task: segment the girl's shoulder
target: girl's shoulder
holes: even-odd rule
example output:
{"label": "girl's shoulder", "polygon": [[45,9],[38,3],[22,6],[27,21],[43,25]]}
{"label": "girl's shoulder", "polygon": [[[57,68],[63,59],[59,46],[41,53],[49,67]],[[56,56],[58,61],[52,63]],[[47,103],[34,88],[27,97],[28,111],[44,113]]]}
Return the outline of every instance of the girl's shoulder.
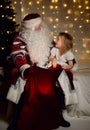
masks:
{"label": "girl's shoulder", "polygon": [[74,53],[70,50],[65,53],[65,54],[68,59],[74,59],[75,58]]}
{"label": "girl's shoulder", "polygon": [[71,55],[72,56],[73,55],[74,57],[74,53],[70,50],[66,52],[66,55]]}
{"label": "girl's shoulder", "polygon": [[53,47],[52,50],[57,50],[57,48],[55,47]]}
{"label": "girl's shoulder", "polygon": [[57,52],[59,50],[57,49],[59,48],[53,47],[51,51],[52,52]]}

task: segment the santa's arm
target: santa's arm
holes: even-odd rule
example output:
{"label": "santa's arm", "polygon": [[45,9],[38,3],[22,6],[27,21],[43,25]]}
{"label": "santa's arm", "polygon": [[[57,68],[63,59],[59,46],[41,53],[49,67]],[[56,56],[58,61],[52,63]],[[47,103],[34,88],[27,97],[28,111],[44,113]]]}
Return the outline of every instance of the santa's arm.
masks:
{"label": "santa's arm", "polygon": [[15,35],[14,39],[13,40],[12,47],[12,51],[11,55],[16,66],[20,71],[23,78],[23,74],[26,69],[30,68],[30,64],[27,51],[26,49],[26,45],[19,36],[20,35]]}

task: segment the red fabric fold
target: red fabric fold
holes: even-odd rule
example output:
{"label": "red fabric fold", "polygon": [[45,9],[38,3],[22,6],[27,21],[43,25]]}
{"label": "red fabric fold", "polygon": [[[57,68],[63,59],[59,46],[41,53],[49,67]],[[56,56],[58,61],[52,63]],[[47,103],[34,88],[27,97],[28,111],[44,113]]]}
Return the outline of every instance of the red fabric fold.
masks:
{"label": "red fabric fold", "polygon": [[33,66],[25,87],[26,97],[25,96],[24,106],[21,113],[18,124],[18,130],[49,130],[54,129],[58,127],[59,127],[60,123],[60,117],[59,112],[60,112],[56,97],[54,89],[55,85],[55,83],[62,70],[60,66],[59,66],[56,68],[44,69],[34,66]]}

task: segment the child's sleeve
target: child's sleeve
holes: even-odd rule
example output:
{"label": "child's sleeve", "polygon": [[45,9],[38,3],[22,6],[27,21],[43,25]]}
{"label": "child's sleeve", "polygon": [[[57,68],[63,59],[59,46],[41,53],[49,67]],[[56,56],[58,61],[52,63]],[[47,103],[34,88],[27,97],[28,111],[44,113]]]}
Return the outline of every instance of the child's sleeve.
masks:
{"label": "child's sleeve", "polygon": [[69,51],[66,56],[67,61],[68,61],[72,60],[74,65],[73,64],[73,68],[70,70],[75,71],[76,71],[78,67],[78,63],[74,54],[70,51]]}
{"label": "child's sleeve", "polygon": [[56,56],[56,48],[54,46],[51,51],[51,56],[54,57]]}

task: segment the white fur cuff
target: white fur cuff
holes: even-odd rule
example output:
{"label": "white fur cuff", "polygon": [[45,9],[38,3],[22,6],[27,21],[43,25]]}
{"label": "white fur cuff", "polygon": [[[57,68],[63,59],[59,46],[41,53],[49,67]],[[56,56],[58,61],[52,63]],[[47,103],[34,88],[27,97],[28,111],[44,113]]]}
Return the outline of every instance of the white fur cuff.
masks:
{"label": "white fur cuff", "polygon": [[28,64],[26,64],[20,67],[21,75],[23,78],[23,74],[26,69],[30,68],[30,65]]}

